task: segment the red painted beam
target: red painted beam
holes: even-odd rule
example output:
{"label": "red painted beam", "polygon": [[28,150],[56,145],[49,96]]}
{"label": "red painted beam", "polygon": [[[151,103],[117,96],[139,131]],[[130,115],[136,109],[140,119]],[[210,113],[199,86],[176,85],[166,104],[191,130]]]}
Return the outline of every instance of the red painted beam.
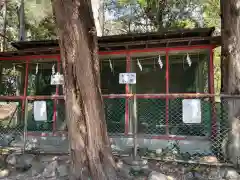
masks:
{"label": "red painted beam", "polygon": [[[216,47],[212,45],[203,45],[199,46],[199,45],[197,46],[182,46],[176,47],[158,48],[151,48],[137,49],[127,50],[109,51],[101,51],[100,50],[99,55],[116,55],[123,54],[127,55],[128,53],[131,54],[138,53],[151,52],[155,52],[178,51],[190,50],[199,49],[212,49]],[[36,55],[20,56],[4,57],[0,57],[0,60],[26,60],[26,58],[35,59],[45,58],[46,59],[59,59],[60,54],[53,54],[51,55]]]}

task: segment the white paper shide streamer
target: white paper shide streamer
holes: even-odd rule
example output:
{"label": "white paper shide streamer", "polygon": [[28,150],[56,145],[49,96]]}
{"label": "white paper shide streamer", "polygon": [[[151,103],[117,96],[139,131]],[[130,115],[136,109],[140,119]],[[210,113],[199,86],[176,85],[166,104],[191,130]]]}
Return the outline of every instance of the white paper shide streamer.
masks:
{"label": "white paper shide streamer", "polygon": [[139,60],[137,58],[137,64],[140,70],[142,71],[142,66]]}
{"label": "white paper shide streamer", "polygon": [[109,66],[111,70],[112,73],[113,71],[113,66],[111,60],[109,58]]}
{"label": "white paper shide streamer", "polygon": [[14,63],[13,68],[13,72],[15,75],[16,71],[16,67]]}
{"label": "white paper shide streamer", "polygon": [[161,56],[159,54],[158,62],[161,69],[163,68],[163,64],[161,58]]}
{"label": "white paper shide streamer", "polygon": [[55,73],[55,63],[52,67],[52,75],[56,74]]}
{"label": "white paper shide streamer", "polygon": [[192,63],[191,59],[190,58],[189,54],[187,54],[187,56],[186,60],[189,66],[190,67]]}
{"label": "white paper shide streamer", "polygon": [[36,66],[36,70],[35,74],[38,74],[38,68],[39,70],[38,66],[38,62]]}

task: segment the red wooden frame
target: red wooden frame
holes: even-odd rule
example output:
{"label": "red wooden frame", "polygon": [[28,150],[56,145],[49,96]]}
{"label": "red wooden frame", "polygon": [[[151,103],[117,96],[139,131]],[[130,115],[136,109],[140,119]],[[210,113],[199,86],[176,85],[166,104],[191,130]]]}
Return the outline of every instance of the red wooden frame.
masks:
{"label": "red wooden frame", "polygon": [[[165,81],[166,85],[166,94],[169,94],[169,52],[170,51],[166,50],[166,73],[165,78],[166,76],[166,83]],[[169,99],[170,98],[166,97],[166,105],[165,109],[166,108],[165,112],[166,122],[166,134],[169,135]]]}
{"label": "red wooden frame", "polygon": [[[135,96],[147,99],[148,98],[158,98],[165,97],[166,103],[166,136],[153,136],[150,138],[159,139],[172,139],[179,140],[184,139],[183,137],[171,136],[169,133],[168,123],[169,119],[169,100],[173,97],[181,97],[179,96],[186,97],[212,97],[214,100],[214,78],[213,55],[214,55],[213,50],[216,47],[212,45],[204,45],[200,46],[190,46],[178,47],[156,48],[135,49],[129,50],[109,51],[105,51],[99,52],[99,55],[126,55],[126,72],[131,72],[131,57],[134,53],[157,52],[166,52],[166,94],[144,94],[142,95],[138,94]],[[204,49],[209,50],[210,54],[209,67],[209,94],[169,94],[169,52],[174,51],[178,51],[193,50],[196,49]],[[57,63],[57,68],[59,72],[60,68],[61,59],[59,54],[54,54],[50,55],[38,55],[24,56],[4,57],[0,57],[0,61],[15,60],[26,61],[24,92],[23,96],[0,96],[0,100],[22,100],[22,113],[25,109],[25,99],[33,100],[37,100],[50,99],[54,100],[54,104],[53,111],[54,109],[53,120],[53,131],[57,130],[56,127],[57,113],[56,115],[57,101],[59,99],[64,99],[63,95],[59,95],[59,90],[56,86],[56,96],[27,96],[28,78],[29,66],[29,62],[34,59],[44,58],[55,59]],[[129,98],[133,96],[130,91],[129,86],[130,85],[126,85],[125,88],[126,94],[118,95],[103,95],[103,97],[108,98],[126,98],[125,105],[125,135],[129,135]],[[213,107],[212,116],[213,114],[212,125],[212,135],[215,136],[216,132],[216,112]]]}

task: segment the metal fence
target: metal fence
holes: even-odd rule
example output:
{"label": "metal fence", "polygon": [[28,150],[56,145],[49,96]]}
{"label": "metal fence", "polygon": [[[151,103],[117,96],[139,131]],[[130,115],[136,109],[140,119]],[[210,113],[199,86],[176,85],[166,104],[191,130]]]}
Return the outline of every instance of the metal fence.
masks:
{"label": "metal fence", "polygon": [[[214,163],[227,163],[228,161],[224,158],[222,150],[222,145],[229,130],[229,102],[236,101],[240,97],[227,96],[223,95],[219,96],[208,94],[143,94],[129,95],[103,95],[108,132],[117,146],[122,150],[129,152],[129,147],[135,147],[135,152],[142,157],[160,159],[164,161],[193,161],[198,162],[207,157],[214,159]],[[36,98],[32,97],[30,98],[17,100],[9,98],[2,98],[0,104],[0,124],[1,146],[9,146],[20,147],[25,150],[27,150],[41,147],[42,151],[55,151],[61,149],[65,154],[68,150],[68,145],[64,150],[62,143],[67,143],[67,137],[62,141],[63,134],[66,134],[65,109],[65,104],[63,98]],[[35,122],[33,116],[33,102],[43,100],[47,102],[48,116],[47,122]],[[193,103],[193,105],[187,104],[193,108],[188,109],[188,114],[185,109],[187,103]],[[116,149],[112,149],[115,153],[119,153]],[[37,138],[42,142],[35,142]],[[192,120],[197,118],[197,123]],[[213,163],[206,160],[205,163]],[[199,109],[194,114],[195,109]],[[36,145],[28,145],[32,143]]]}
{"label": "metal fence", "polygon": [[0,145],[1,149],[0,153],[7,149],[11,151],[13,150],[16,151],[22,151],[24,147],[24,113],[22,109],[24,105],[22,100],[20,99],[3,98],[1,99],[0,97]]}
{"label": "metal fence", "polygon": [[[205,157],[213,158],[215,163],[227,163],[223,156],[222,147],[223,142],[229,130],[229,125],[228,121],[229,117],[228,112],[229,102],[234,99],[230,96],[219,96],[207,94],[170,94],[166,95],[162,94],[156,94],[152,95],[129,95],[124,98],[119,95],[113,95],[105,99],[106,119],[108,127],[108,132],[115,137],[118,135],[131,139],[132,138],[137,138],[136,148],[141,152],[144,149],[145,154],[141,154],[142,156],[159,158],[167,160],[171,159],[173,161],[177,160],[192,161],[198,161]],[[185,109],[187,104],[193,108],[188,110]],[[197,122],[193,122],[194,116],[198,116]],[[186,111],[194,111],[197,109],[196,114]],[[176,155],[170,153],[170,149],[174,149],[172,153]],[[159,155],[156,151],[163,151]],[[132,141],[133,146],[136,141]],[[209,163],[207,158],[205,163]],[[191,105],[187,103],[196,103]],[[168,152],[166,156],[166,151]]]}

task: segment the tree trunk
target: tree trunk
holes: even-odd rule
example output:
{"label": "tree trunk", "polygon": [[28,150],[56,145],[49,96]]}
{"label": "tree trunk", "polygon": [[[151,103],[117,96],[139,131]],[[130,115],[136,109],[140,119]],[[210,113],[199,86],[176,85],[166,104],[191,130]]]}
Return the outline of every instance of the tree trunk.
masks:
{"label": "tree trunk", "polygon": [[7,0],[0,0],[0,11],[2,9],[6,1]]}
{"label": "tree trunk", "polygon": [[25,5],[24,0],[21,0],[21,2],[19,10],[19,41],[24,41],[25,39],[25,34],[26,36],[25,31],[25,12],[24,7]]}
{"label": "tree trunk", "polygon": [[112,154],[106,126],[104,109],[100,86],[100,76],[99,63],[97,51],[97,39],[91,5],[91,1],[85,0],[52,0],[53,9],[56,19],[58,29],[59,41],[64,72],[65,82],[66,116],[68,123],[68,127],[70,146],[70,151],[72,163],[72,170],[71,179],[80,179],[82,180],[90,178],[94,180],[113,180],[117,179],[115,164]]}
{"label": "tree trunk", "polygon": [[5,1],[4,6],[3,22],[3,40],[2,47],[2,51],[5,51],[6,49],[6,37],[5,39],[6,35],[7,23],[7,1]]}
{"label": "tree trunk", "polygon": [[[222,91],[228,94],[232,94],[239,95],[240,91],[240,0],[223,0],[221,5],[222,17],[223,17],[222,22],[222,60],[224,68],[223,73],[223,84]],[[239,165],[240,149],[240,119],[239,121],[240,113],[240,98],[228,99],[228,104],[229,118],[228,116],[230,130],[228,136],[227,144],[226,149],[226,157],[236,165]]]}
{"label": "tree trunk", "polygon": [[92,7],[94,20],[95,20],[95,25],[97,33],[98,36],[102,36],[102,34],[103,34],[101,21],[102,19],[101,20],[102,14],[100,13],[103,13],[102,8],[101,2],[102,3],[104,3],[100,0],[91,0]]}
{"label": "tree trunk", "polygon": [[[7,4],[6,0],[0,0],[0,10],[4,9],[3,16],[3,22],[4,20],[3,25],[3,34],[0,33],[1,38],[2,36],[1,47],[1,51],[4,51],[6,42],[6,35],[5,37],[6,33],[6,25],[5,27],[6,23],[6,13],[7,15],[6,11],[6,6],[7,8],[6,2]],[[3,8],[4,6],[5,8]]]}
{"label": "tree trunk", "polygon": [[[228,91],[228,65],[226,59],[224,55],[224,47],[222,47],[221,54],[221,93],[225,93],[225,95]],[[224,18],[222,13],[223,13],[224,0],[220,0],[220,8],[221,14],[220,12],[221,20],[221,25],[222,39],[224,35],[223,34],[224,31],[223,26],[224,22]],[[223,39],[222,40],[223,42]]]}

